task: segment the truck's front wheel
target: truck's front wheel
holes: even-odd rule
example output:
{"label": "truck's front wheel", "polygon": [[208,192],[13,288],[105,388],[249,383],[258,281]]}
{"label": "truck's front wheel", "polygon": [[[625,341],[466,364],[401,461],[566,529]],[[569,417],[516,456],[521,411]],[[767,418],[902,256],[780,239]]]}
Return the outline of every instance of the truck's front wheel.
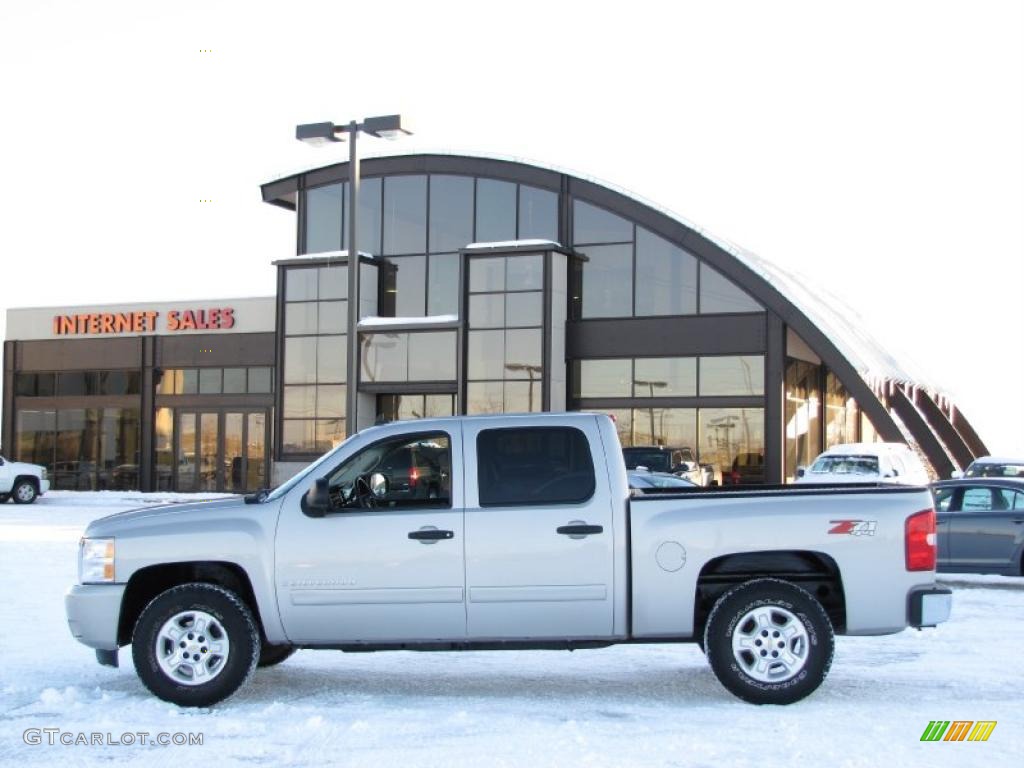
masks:
{"label": "truck's front wheel", "polygon": [[209,706],[232,695],[254,671],[260,654],[260,635],[251,611],[235,593],[216,585],[204,583],[191,583],[172,588],[155,597],[141,613],[135,625],[132,638],[134,666],[142,682],[157,697],[181,706]]}
{"label": "truck's front wheel", "polygon": [[830,620],[819,602],[799,586],[777,579],[765,578],[746,582],[730,590],[717,601],[708,618],[704,643],[708,660],[717,678],[732,693],[749,702],[759,704],[787,704],[800,700],[816,690],[826,677],[834,651],[834,636]]}

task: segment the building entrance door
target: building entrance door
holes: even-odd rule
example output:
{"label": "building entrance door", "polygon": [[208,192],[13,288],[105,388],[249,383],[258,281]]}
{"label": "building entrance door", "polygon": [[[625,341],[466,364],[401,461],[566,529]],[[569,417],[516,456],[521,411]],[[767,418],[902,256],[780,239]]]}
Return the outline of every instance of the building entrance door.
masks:
{"label": "building entrance door", "polygon": [[238,493],[253,491],[266,486],[267,466],[266,454],[268,417],[265,409],[253,411],[179,409],[176,414],[174,441],[175,445],[174,490],[181,491],[233,492]]}

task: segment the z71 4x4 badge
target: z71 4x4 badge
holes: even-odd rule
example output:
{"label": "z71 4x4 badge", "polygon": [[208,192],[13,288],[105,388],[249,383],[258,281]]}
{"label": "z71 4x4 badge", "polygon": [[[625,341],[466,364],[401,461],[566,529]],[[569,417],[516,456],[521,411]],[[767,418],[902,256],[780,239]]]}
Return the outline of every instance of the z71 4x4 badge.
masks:
{"label": "z71 4x4 badge", "polygon": [[833,526],[828,532],[828,534],[834,534],[858,536],[873,536],[875,532],[877,521],[854,520],[833,520],[829,522]]}

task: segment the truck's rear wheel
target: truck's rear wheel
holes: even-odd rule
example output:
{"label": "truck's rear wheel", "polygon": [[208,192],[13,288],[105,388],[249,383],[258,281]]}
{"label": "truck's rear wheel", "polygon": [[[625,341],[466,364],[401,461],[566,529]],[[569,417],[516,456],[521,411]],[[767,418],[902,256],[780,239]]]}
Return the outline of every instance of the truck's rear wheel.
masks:
{"label": "truck's rear wheel", "polygon": [[802,699],[818,688],[828,673],[834,650],[834,636],[830,620],[819,602],[803,589],[793,584],[773,578],[765,578],[746,582],[730,590],[717,601],[708,618],[704,643],[708,660],[718,680],[736,696],[755,704],[788,704]]}
{"label": "truck's rear wheel", "polygon": [[296,647],[287,645],[274,645],[267,643],[263,643],[261,649],[257,666],[261,668],[274,666],[284,661],[296,652]]}
{"label": "truck's rear wheel", "polygon": [[155,597],[140,614],[133,631],[132,652],[137,673],[146,687],[159,698],[183,706],[209,706],[230,696],[245,682],[255,669],[260,654],[260,635],[251,611],[235,593],[213,584],[191,583],[172,588]]}

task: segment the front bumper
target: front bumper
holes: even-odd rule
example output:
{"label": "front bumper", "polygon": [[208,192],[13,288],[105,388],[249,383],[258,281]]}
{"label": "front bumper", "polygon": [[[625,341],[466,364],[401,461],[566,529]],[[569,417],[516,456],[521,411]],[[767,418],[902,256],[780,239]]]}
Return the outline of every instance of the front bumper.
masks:
{"label": "front bumper", "polygon": [[122,600],[126,584],[76,584],[69,589],[65,596],[65,609],[70,630],[75,639],[89,647],[101,650],[114,650],[118,649],[117,634]]}
{"label": "front bumper", "polygon": [[41,496],[48,492],[50,489],[50,483],[48,479],[43,478],[38,481],[39,486],[38,495]]}
{"label": "front bumper", "polygon": [[951,614],[952,600],[952,592],[949,588],[935,587],[925,587],[912,590],[908,597],[908,624],[914,628],[933,627],[948,620]]}

